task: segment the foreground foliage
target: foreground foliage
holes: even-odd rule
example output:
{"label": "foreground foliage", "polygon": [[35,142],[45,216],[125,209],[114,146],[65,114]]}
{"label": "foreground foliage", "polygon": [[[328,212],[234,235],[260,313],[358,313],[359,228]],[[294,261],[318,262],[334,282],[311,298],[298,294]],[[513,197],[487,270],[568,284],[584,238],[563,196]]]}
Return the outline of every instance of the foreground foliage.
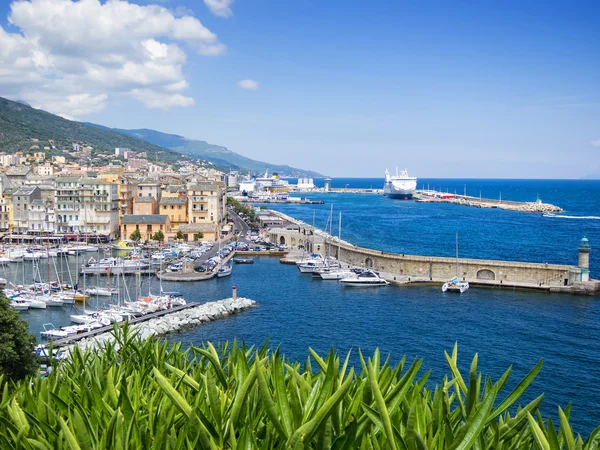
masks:
{"label": "foreground foliage", "polygon": [[20,318],[19,312],[9,306],[9,301],[0,289],[0,375],[4,375],[5,378],[15,381],[31,375],[38,369],[37,358],[34,353],[35,337],[29,333],[27,323]]}
{"label": "foreground foliage", "polygon": [[566,449],[598,449],[598,429],[584,442],[579,436],[575,437],[568,422],[570,408],[559,410],[560,432],[550,419],[544,420],[538,410],[543,396],[520,408],[513,407],[542,367],[540,362],[508,395],[502,395],[510,374],[510,367],[496,383],[477,372],[477,355],[466,378],[457,369],[457,348],[446,357],[451,373],[433,390],[426,386],[429,374],[419,375],[421,360],[407,365],[404,359],[394,368],[387,360],[382,362],[378,350],[367,361],[360,355],[362,368],[359,375],[349,366],[349,357],[342,360],[332,352],[324,358],[312,351],[303,366],[286,361],[278,351],[248,349],[241,343],[224,344],[218,351],[211,343],[182,352],[181,344],[171,345],[167,342],[139,341],[126,329],[116,332],[117,344],[110,344],[100,353],[75,351],[70,361],[61,363],[48,379],[35,379],[10,387],[5,384],[0,403],[0,448],[51,449],[150,449],[237,448],[398,449],[450,449],[455,450],[537,448],[545,450]]}

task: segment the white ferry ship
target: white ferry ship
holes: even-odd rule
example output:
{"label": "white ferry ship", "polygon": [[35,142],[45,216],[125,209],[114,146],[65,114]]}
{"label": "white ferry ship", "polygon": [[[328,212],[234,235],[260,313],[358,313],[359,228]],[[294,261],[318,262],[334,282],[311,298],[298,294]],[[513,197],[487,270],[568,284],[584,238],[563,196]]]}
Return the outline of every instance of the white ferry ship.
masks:
{"label": "white ferry ship", "polygon": [[408,173],[406,169],[398,173],[398,169],[396,168],[396,176],[391,176],[386,168],[385,174],[384,195],[391,198],[402,199],[411,199],[416,188],[417,184],[417,177],[409,177]]}

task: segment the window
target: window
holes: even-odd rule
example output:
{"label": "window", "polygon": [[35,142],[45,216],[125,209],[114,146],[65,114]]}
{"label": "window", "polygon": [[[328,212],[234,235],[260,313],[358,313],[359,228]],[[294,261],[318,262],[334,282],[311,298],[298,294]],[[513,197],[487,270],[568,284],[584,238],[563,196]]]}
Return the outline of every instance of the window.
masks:
{"label": "window", "polygon": [[152,232],[152,226],[153,225],[149,224],[147,226],[147,232]]}

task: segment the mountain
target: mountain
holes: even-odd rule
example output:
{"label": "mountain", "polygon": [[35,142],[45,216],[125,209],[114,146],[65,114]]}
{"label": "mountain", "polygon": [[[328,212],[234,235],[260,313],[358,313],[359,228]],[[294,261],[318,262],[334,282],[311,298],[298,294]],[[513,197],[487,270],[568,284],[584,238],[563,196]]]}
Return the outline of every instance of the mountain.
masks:
{"label": "mountain", "polygon": [[295,168],[285,165],[277,165],[254,160],[233,152],[225,147],[211,144],[204,141],[189,139],[179,135],[163,133],[155,130],[145,129],[128,130],[124,129],[108,128],[90,123],[86,124],[105,130],[110,130],[169,149],[193,158],[200,158],[222,166],[228,167],[235,170],[263,173],[267,170],[271,173],[276,172],[281,176],[296,177],[322,177],[323,175],[313,171]]}
{"label": "mountain", "polygon": [[113,154],[116,147],[128,148],[137,152],[146,152],[148,159],[153,160],[157,157],[162,161],[172,164],[182,160],[182,155],[175,152],[142,140],[136,139],[109,129],[94,127],[79,122],[68,120],[42,110],[35,109],[21,102],[16,102],[0,97],[0,151],[12,153],[18,151],[29,152],[36,144],[42,151],[46,145],[50,150],[44,150],[47,155],[61,155],[71,159],[70,155],[61,151],[65,149],[71,150],[73,142],[93,147],[92,156],[100,154]]}

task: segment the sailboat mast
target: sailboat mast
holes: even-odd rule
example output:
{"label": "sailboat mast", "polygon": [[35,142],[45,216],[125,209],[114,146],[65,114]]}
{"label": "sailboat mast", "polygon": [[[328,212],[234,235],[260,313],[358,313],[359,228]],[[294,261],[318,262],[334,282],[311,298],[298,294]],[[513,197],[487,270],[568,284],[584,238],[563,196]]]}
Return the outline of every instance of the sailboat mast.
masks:
{"label": "sailboat mast", "polygon": [[456,276],[458,277],[459,264],[458,255],[458,232],[456,232]]}
{"label": "sailboat mast", "polygon": [[311,253],[314,253],[315,235],[315,218],[316,212],[317,211],[313,210],[313,214],[312,233],[312,238]]}
{"label": "sailboat mast", "polygon": [[340,212],[339,215],[338,234],[338,255],[337,253],[338,262],[340,265],[341,268],[341,237],[342,217],[342,212]]}

